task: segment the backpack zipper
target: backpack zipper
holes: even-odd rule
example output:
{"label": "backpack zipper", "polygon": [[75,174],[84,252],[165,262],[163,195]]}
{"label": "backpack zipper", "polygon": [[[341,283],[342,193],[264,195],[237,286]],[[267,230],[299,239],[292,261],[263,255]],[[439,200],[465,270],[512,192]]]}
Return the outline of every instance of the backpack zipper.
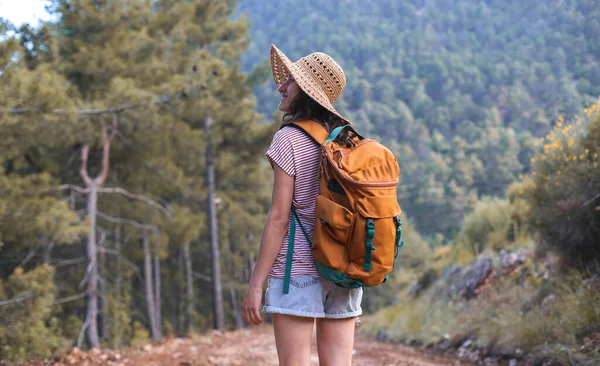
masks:
{"label": "backpack zipper", "polygon": [[342,173],[340,168],[339,168],[334,160],[323,150],[323,152],[326,156],[331,166],[333,166],[337,174],[340,178],[348,183],[364,187],[394,187],[399,183],[396,181],[370,182],[358,182]]}

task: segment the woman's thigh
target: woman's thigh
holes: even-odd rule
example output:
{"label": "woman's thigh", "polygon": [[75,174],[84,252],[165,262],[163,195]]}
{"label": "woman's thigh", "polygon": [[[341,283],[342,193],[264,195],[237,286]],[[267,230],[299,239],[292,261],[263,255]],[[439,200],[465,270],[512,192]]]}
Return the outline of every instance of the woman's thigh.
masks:
{"label": "woman's thigh", "polygon": [[276,345],[280,366],[310,366],[311,358],[310,348],[314,323],[314,318],[301,317],[289,315],[279,314],[274,313],[272,317],[275,335]]}
{"label": "woman's thigh", "polygon": [[317,344],[320,366],[350,366],[352,362],[352,355],[354,340],[354,336],[356,324],[356,317],[337,319],[326,319],[328,318],[317,319]]}

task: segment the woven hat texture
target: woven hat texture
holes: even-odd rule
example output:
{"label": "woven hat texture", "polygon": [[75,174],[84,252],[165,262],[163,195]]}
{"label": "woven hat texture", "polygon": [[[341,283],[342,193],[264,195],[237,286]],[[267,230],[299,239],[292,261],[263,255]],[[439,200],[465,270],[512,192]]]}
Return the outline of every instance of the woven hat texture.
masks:
{"label": "woven hat texture", "polygon": [[320,52],[315,52],[303,57],[294,63],[280,50],[275,46],[271,44],[270,57],[273,76],[277,87],[281,86],[288,78],[291,75],[300,88],[311,98],[325,108],[342,119],[349,124],[352,122],[344,117],[334,108],[333,104],[340,96],[346,84],[346,79],[344,71],[336,61],[327,54]]}

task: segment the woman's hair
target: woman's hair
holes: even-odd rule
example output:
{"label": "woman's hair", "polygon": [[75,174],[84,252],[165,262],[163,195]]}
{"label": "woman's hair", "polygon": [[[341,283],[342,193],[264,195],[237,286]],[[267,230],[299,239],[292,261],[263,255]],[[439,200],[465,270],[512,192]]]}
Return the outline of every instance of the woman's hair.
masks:
{"label": "woman's hair", "polygon": [[[292,100],[290,107],[290,111],[285,113],[282,118],[284,124],[288,124],[295,121],[306,120],[312,120],[317,122],[323,126],[328,132],[330,132],[337,127],[342,126],[347,124],[344,120],[332,113],[316,102],[305,93],[303,91]],[[345,144],[348,148],[355,144],[353,138],[354,134],[347,129],[344,129],[336,139],[337,142]]]}

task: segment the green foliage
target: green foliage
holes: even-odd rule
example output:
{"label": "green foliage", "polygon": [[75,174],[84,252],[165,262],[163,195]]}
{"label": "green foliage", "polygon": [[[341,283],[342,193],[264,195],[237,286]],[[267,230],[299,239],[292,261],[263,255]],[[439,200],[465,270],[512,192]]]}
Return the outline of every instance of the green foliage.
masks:
{"label": "green foliage", "polygon": [[24,300],[11,304],[0,306],[0,358],[9,361],[15,361],[33,358],[43,358],[66,346],[65,340],[62,336],[57,319],[53,317],[51,305],[54,300],[54,286],[53,282],[54,268],[43,265],[25,273],[19,266],[6,281],[0,282],[0,300],[4,300],[24,298]]}
{"label": "green foliage", "polygon": [[401,303],[383,310],[376,314],[374,318],[364,325],[364,329],[367,334],[383,334],[387,340],[400,341],[408,343],[415,341],[423,343],[433,343],[443,338],[448,332],[453,330],[457,332],[462,325],[460,316],[464,310],[461,304],[448,302],[434,301],[430,294],[414,299],[405,299]]}
{"label": "green foliage", "polygon": [[109,333],[107,346],[114,349],[117,349],[129,346],[135,337],[132,333],[136,331],[135,326],[132,330],[132,316],[130,306],[131,295],[124,291],[118,296],[108,295],[107,298],[108,305]]}
{"label": "green foliage", "polygon": [[529,233],[533,230],[530,221],[531,206],[530,206],[526,192],[530,192],[534,189],[535,185],[534,181],[530,178],[521,176],[522,180],[521,181],[513,182],[507,189],[506,196],[512,207],[512,215],[511,219],[513,223],[513,232],[512,239],[518,241],[522,240],[522,238],[526,238]]}
{"label": "green foliage", "polygon": [[136,321],[133,324],[131,347],[136,347],[144,345],[150,342],[150,335],[148,329],[143,326],[140,322]]}
{"label": "green foliage", "polygon": [[364,328],[368,334],[376,334],[390,340],[426,344],[448,342],[453,347],[459,347],[467,336],[475,337],[476,346],[487,350],[492,353],[512,353],[517,348],[527,353],[536,352],[559,361],[568,362],[568,351],[576,361],[590,360],[590,356],[581,346],[588,335],[592,333],[599,321],[600,307],[598,287],[597,282],[583,281],[582,275],[574,274],[563,277],[552,286],[551,292],[547,293],[532,306],[530,301],[537,297],[540,290],[546,282],[531,275],[529,270],[517,272],[514,277],[519,278],[526,274],[526,280],[520,285],[510,278],[496,279],[492,288],[475,300],[468,301],[450,301],[431,290],[417,298],[409,298],[394,306],[381,311],[365,323]]}
{"label": "green foliage", "polygon": [[[533,353],[565,363],[596,364],[598,352],[587,345],[595,335],[600,322],[599,291],[597,275],[585,280],[582,273],[596,271],[599,258],[597,251],[598,235],[597,194],[599,187],[598,157],[600,142],[600,104],[594,104],[584,110],[585,118],[575,117],[568,123],[559,118],[553,131],[541,139],[542,149],[531,158],[533,172],[510,185],[506,192],[507,200],[487,198],[478,202],[473,213],[467,216],[453,246],[440,246],[434,251],[432,267],[439,273],[451,263],[471,263],[476,255],[490,249],[497,250],[531,241],[527,234],[540,239],[535,255],[511,272],[503,272],[497,269],[494,281],[481,287],[477,298],[470,301],[451,301],[435,291],[445,284],[441,279],[418,297],[408,297],[399,304],[380,312],[367,327],[369,332],[384,335],[393,340],[426,343],[448,342],[453,346],[460,346],[466,336],[474,337],[476,346],[497,353],[513,353],[517,348],[529,353]],[[541,258],[544,249],[555,251],[564,274],[560,278],[554,272],[548,281],[548,264]],[[416,284],[425,289],[436,272],[429,269],[421,272]],[[573,268],[589,270],[581,272],[572,271]],[[534,242],[528,250],[534,252]]]}
{"label": "green foliage", "polygon": [[400,250],[396,266],[394,270],[390,275],[387,282],[383,285],[375,287],[368,287],[364,289],[364,293],[362,307],[366,313],[371,313],[376,311],[397,301],[397,295],[403,290],[407,288],[417,280],[421,272],[425,270],[429,266],[432,261],[432,251],[428,243],[424,241],[411,223],[410,219],[403,217],[403,240],[406,244]]}
{"label": "green foliage", "polygon": [[[449,240],[456,233],[464,216],[472,211],[478,198],[484,196],[502,196],[509,184],[530,167],[531,140],[546,135],[557,116],[575,114],[585,102],[600,95],[600,73],[597,66],[600,9],[594,1],[578,0],[557,7],[555,3],[530,0],[519,2],[462,0],[450,2],[442,0],[375,1],[339,0],[327,2],[311,0],[277,2],[266,7],[262,0],[242,0],[238,12],[246,12],[251,23],[249,47],[242,61],[245,71],[265,61],[270,43],[277,44],[293,61],[311,52],[320,51],[331,54],[345,70],[348,84],[337,106],[366,136],[380,136],[398,157],[402,172],[402,180],[399,190],[403,210],[410,214],[418,230],[428,236],[443,233]],[[278,98],[273,81],[255,88],[258,111],[270,116],[276,109]]]}
{"label": "green foliage", "polygon": [[[26,162],[15,159],[7,163],[8,169],[0,168],[0,190],[2,194],[0,198],[0,237],[6,245],[2,249],[4,256],[9,257],[35,247],[40,243],[50,243],[62,245],[69,245],[77,242],[87,234],[89,229],[83,220],[69,207],[69,203],[57,197],[56,182],[49,173],[20,175],[14,171],[20,170],[19,165]],[[0,272],[9,275],[15,267],[0,268]]]}
{"label": "green foliage", "polygon": [[600,259],[600,251],[597,244],[600,240],[600,218],[598,214],[600,187],[600,117],[597,112],[600,102],[586,109],[584,119],[576,117],[566,124],[562,118],[558,120],[555,128],[543,140],[543,150],[532,158],[533,171],[530,177],[525,178],[525,182],[530,182],[521,194],[529,205],[528,220],[533,230],[540,235],[542,247],[557,252],[566,267],[588,268],[593,265],[595,269]]}
{"label": "green foliage", "polygon": [[402,239],[405,243],[406,247],[401,248],[400,253],[398,258],[399,266],[402,270],[409,270],[417,272],[420,272],[430,264],[433,254],[431,248],[427,242],[423,240],[418,232],[417,232],[409,219],[403,218],[403,237]]}
{"label": "green foliage", "polygon": [[[165,335],[184,335],[188,319],[197,331],[207,329],[212,309],[211,284],[204,279],[211,274],[207,224],[206,150],[212,148],[216,171],[220,244],[224,282],[237,287],[248,281],[269,203],[271,174],[263,156],[277,124],[265,123],[256,111],[251,86],[265,79],[266,64],[249,77],[239,69],[240,59],[248,43],[246,17],[232,17],[236,2],[167,0],[79,2],[52,0],[49,5],[55,22],[43,23],[38,29],[25,26],[8,33],[9,25],[0,25],[0,167],[0,236],[2,243],[0,280],[5,280],[19,263],[28,270],[55,263],[56,275],[49,280],[58,298],[77,298],[46,309],[40,315],[65,328],[64,336],[72,346],[78,341],[86,299],[77,297],[87,282],[86,239],[95,223],[98,254],[100,312],[98,318],[102,345],[117,348],[148,341],[148,333],[143,327],[147,319],[143,291],[144,253],[140,245],[144,225],[152,228],[150,255],[160,262],[162,321]],[[98,217],[94,224],[88,217],[88,196],[80,173],[84,145],[90,148],[86,170],[93,179],[101,173],[104,144],[115,122],[115,137],[111,140],[108,173],[97,201]],[[183,248],[189,248],[192,260],[193,306],[187,317],[186,280],[180,254]],[[37,353],[26,354],[11,347],[11,359],[24,359],[34,355],[49,357],[54,348],[31,342]],[[209,135],[203,129],[208,116],[214,121]],[[230,322],[237,309],[225,304]]]}
{"label": "green foliage", "polygon": [[456,239],[457,245],[462,246],[476,255],[484,251],[489,248],[496,250],[500,249],[506,244],[508,237],[508,230],[511,225],[512,207],[508,201],[504,200],[489,198],[485,198],[477,203],[474,212],[469,215],[465,218],[464,223]]}
{"label": "green foliage", "polygon": [[[270,199],[271,173],[262,156],[279,123],[265,123],[257,111],[271,116],[279,97],[269,81],[268,45],[275,42],[294,59],[316,50],[330,53],[347,70],[348,88],[336,106],[367,135],[378,137],[398,156],[403,173],[399,193],[403,209],[412,219],[404,225],[406,247],[401,250],[398,268],[385,286],[366,290],[363,306],[368,313],[394,302],[417,281],[425,288],[452,263],[466,264],[485,248],[499,249],[530,231],[540,233],[545,243],[571,263],[598,257],[590,243],[598,238],[596,202],[581,210],[574,207],[598,193],[597,155],[600,144],[600,122],[593,122],[572,142],[555,138],[578,158],[562,152],[540,163],[537,139],[547,133],[558,115],[575,113],[583,102],[600,93],[600,76],[595,59],[599,54],[599,8],[590,0],[577,0],[564,7],[530,0],[523,3],[461,1],[453,4],[442,1],[290,1],[270,4],[254,0],[232,1],[206,0],[83,1],[51,0],[50,7],[56,21],[33,28],[25,26],[10,32],[8,23],[0,23],[0,203],[0,301],[28,297],[16,304],[0,305],[0,357],[10,360],[49,356],[53,351],[77,342],[86,300],[82,298],[52,306],[55,297],[65,298],[79,294],[87,272],[84,244],[92,223],[87,219],[87,194],[72,187],[81,185],[82,146],[90,146],[87,170],[93,178],[100,174],[105,131],[113,116],[89,111],[120,107],[110,153],[106,187],[122,189],[132,194],[102,192],[99,196],[97,230],[101,282],[103,345],[117,348],[149,342],[143,298],[141,224],[156,227],[150,254],[161,263],[161,298],[164,334],[185,335],[188,320],[196,331],[211,327],[212,309],[206,203],[206,152],[211,148],[215,159],[220,243],[225,295],[241,294],[251,272]],[[482,340],[523,345],[534,332],[551,331],[556,342],[568,342],[583,323],[568,313],[557,322],[531,310],[529,328],[517,328],[503,339],[502,332],[514,309],[502,318],[494,317],[502,301],[483,306],[442,302],[426,291],[420,297],[401,304],[380,327],[394,326],[394,338],[431,339],[476,324]],[[189,248],[192,260],[194,307],[186,320],[186,273],[181,250]],[[596,321],[588,304],[582,309],[567,290],[565,311],[585,311],[584,321]],[[236,317],[232,298],[225,296],[228,323]],[[532,165],[537,174],[505,188]],[[210,135],[203,130],[208,116],[214,121]],[[501,196],[506,190],[509,202],[480,196]],[[458,234],[457,246],[447,245]]]}

